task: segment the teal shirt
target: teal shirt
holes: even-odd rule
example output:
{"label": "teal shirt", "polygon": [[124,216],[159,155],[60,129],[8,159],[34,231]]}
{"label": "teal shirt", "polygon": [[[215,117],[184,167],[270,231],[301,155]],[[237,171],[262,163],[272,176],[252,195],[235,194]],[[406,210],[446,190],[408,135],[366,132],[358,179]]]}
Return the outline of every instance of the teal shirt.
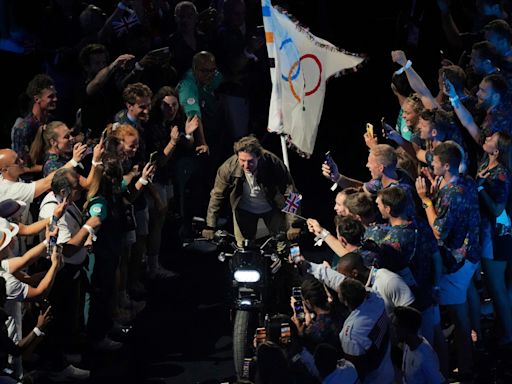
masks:
{"label": "teal shirt", "polygon": [[398,115],[396,126],[396,130],[400,133],[403,138],[409,141],[411,141],[412,137],[412,133],[410,129],[406,124],[405,119],[402,118],[403,109],[401,108]]}
{"label": "teal shirt", "polygon": [[200,118],[202,118],[202,111],[208,115],[214,115],[218,106],[218,102],[215,96],[214,92],[220,85],[223,80],[223,78],[220,72],[216,71],[212,81],[209,85],[202,86],[198,83],[191,69],[185,73],[183,78],[178,84],[177,89],[179,96],[179,101],[187,117],[191,117],[196,115]]}

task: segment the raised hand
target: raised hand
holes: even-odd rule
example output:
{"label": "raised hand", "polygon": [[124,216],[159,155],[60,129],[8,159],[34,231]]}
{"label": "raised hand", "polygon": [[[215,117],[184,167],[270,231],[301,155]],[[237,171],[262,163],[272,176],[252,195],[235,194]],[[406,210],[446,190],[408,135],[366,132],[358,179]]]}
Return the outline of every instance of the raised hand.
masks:
{"label": "raised hand", "polygon": [[402,66],[402,67],[406,65],[407,61],[407,58],[404,52],[400,50],[396,50],[391,52],[391,57],[393,61]]}
{"label": "raised hand", "polygon": [[195,116],[187,118],[187,121],[185,127],[185,134],[189,135],[193,133],[199,126],[199,118],[196,114]]}
{"label": "raised hand", "polygon": [[77,163],[80,162],[84,154],[87,149],[87,145],[85,144],[80,143],[76,143],[73,148],[73,152],[72,159],[76,161]]}

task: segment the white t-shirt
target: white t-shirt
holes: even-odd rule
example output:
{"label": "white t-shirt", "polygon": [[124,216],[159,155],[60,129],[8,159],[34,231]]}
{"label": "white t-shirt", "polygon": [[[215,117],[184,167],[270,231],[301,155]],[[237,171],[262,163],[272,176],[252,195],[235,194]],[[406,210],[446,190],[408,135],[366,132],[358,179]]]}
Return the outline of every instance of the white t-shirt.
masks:
{"label": "white t-shirt", "polygon": [[402,369],[404,376],[404,384],[440,384],[446,381],[440,371],[438,357],[433,349],[426,339],[422,337],[423,341],[413,352],[406,343],[405,345],[402,364]]}
{"label": "white t-shirt", "polygon": [[26,203],[27,205],[33,202],[35,194],[35,182],[26,183],[20,182],[15,182],[6,180],[0,177],[0,201],[8,199],[20,200]]}
{"label": "white t-shirt", "polygon": [[337,368],[329,375],[323,380],[322,384],[337,384],[341,383],[346,384],[355,384],[360,383],[356,369],[352,363],[344,359],[343,359],[338,362]]}
{"label": "white t-shirt", "polygon": [[385,304],[387,314],[392,313],[394,307],[401,306],[410,306],[415,300],[413,293],[401,277],[397,274],[385,269],[378,269],[372,268],[370,275],[370,287],[377,291],[383,299]]}
{"label": "white t-shirt", "polygon": [[366,375],[362,381],[365,384],[388,384],[393,382],[394,376],[394,371],[391,360],[390,353],[389,330],[389,319],[385,310],[385,305],[383,299],[376,293],[372,291],[368,291],[367,297],[361,305],[352,311],[344,323],[343,329],[340,334],[340,340],[343,351],[349,355],[358,356],[365,355],[373,344],[380,348],[385,348],[385,352],[379,367]]}
{"label": "white t-shirt", "polygon": [[244,172],[245,174],[245,180],[243,184],[243,192],[239,202],[238,207],[249,212],[256,214],[262,214],[270,211],[272,208],[266,199],[264,192],[260,185],[258,184],[254,175],[248,172]]}
{"label": "white t-shirt", "polygon": [[[57,240],[57,244],[65,244],[82,228],[82,214],[76,205],[72,202],[67,207],[66,211],[57,224],[59,231]],[[45,197],[41,203],[39,215],[39,219],[45,219],[51,217],[57,202],[56,198],[53,192],[49,192]],[[85,247],[81,247],[78,251],[69,257],[64,257],[65,263],[77,265],[83,263],[87,255],[87,250]]]}

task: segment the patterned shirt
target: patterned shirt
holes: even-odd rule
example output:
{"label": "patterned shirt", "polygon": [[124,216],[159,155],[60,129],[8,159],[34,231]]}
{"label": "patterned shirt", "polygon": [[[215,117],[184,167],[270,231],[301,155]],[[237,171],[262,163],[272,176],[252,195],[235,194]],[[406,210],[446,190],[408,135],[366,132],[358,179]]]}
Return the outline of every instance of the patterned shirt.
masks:
{"label": "patterned shirt", "polygon": [[440,237],[441,253],[444,259],[445,265],[450,269],[454,268],[453,261],[459,266],[465,258],[474,263],[479,261],[480,256],[479,243],[479,229],[480,221],[479,206],[476,185],[471,178],[457,177],[438,190],[434,197],[434,204],[437,215],[434,225],[434,229],[440,233]]}
{"label": "patterned shirt", "polygon": [[52,172],[57,170],[65,165],[67,161],[63,158],[56,154],[47,154],[43,168],[43,177],[45,177]]}
{"label": "patterned shirt", "polygon": [[394,271],[399,274],[410,287],[413,292],[416,299],[414,304],[419,310],[423,310],[429,307],[432,303],[433,269],[433,262],[432,255],[438,252],[437,242],[431,229],[427,222],[421,218],[417,218],[413,223],[393,226],[388,225],[381,225],[380,228],[379,244],[385,244],[390,246],[397,251],[402,264],[399,271]]}
{"label": "patterned shirt", "polygon": [[[488,170],[489,175],[485,178],[477,178],[478,185],[482,187],[496,205],[506,204],[509,201],[511,176],[510,172],[503,165],[499,164],[498,165]],[[491,225],[493,229],[493,233],[496,234],[496,217],[487,207],[485,203],[481,200],[480,210],[482,225]],[[487,168],[489,161],[488,156],[480,165],[478,169],[478,173]]]}
{"label": "patterned shirt", "polygon": [[314,321],[311,322],[309,326],[305,328],[303,337],[305,345],[309,350],[314,352],[317,345],[321,343],[327,343],[339,350],[341,349],[339,338],[339,334],[343,326],[343,320],[336,317],[330,314],[319,314]]}
{"label": "patterned shirt", "polygon": [[12,149],[17,153],[19,157],[25,161],[29,160],[28,159],[30,148],[35,137],[38,129],[43,123],[39,122],[34,115],[30,113],[22,119],[17,121],[17,123],[12,127],[11,132],[11,137]]}

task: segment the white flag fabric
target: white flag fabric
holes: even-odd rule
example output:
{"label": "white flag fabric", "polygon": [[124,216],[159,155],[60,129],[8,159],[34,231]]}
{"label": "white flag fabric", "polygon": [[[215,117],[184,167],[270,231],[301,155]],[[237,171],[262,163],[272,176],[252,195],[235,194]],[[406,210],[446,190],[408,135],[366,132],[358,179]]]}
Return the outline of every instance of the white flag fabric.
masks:
{"label": "white flag fabric", "polygon": [[301,155],[309,157],[313,151],[323,107],[326,83],[328,78],[341,72],[349,70],[355,71],[365,58],[341,50],[330,43],[313,35],[293,21],[285,14],[273,7],[270,0],[262,0],[262,10],[268,54],[271,68],[272,90],[269,112],[268,131],[286,135],[289,146],[293,147]]}

